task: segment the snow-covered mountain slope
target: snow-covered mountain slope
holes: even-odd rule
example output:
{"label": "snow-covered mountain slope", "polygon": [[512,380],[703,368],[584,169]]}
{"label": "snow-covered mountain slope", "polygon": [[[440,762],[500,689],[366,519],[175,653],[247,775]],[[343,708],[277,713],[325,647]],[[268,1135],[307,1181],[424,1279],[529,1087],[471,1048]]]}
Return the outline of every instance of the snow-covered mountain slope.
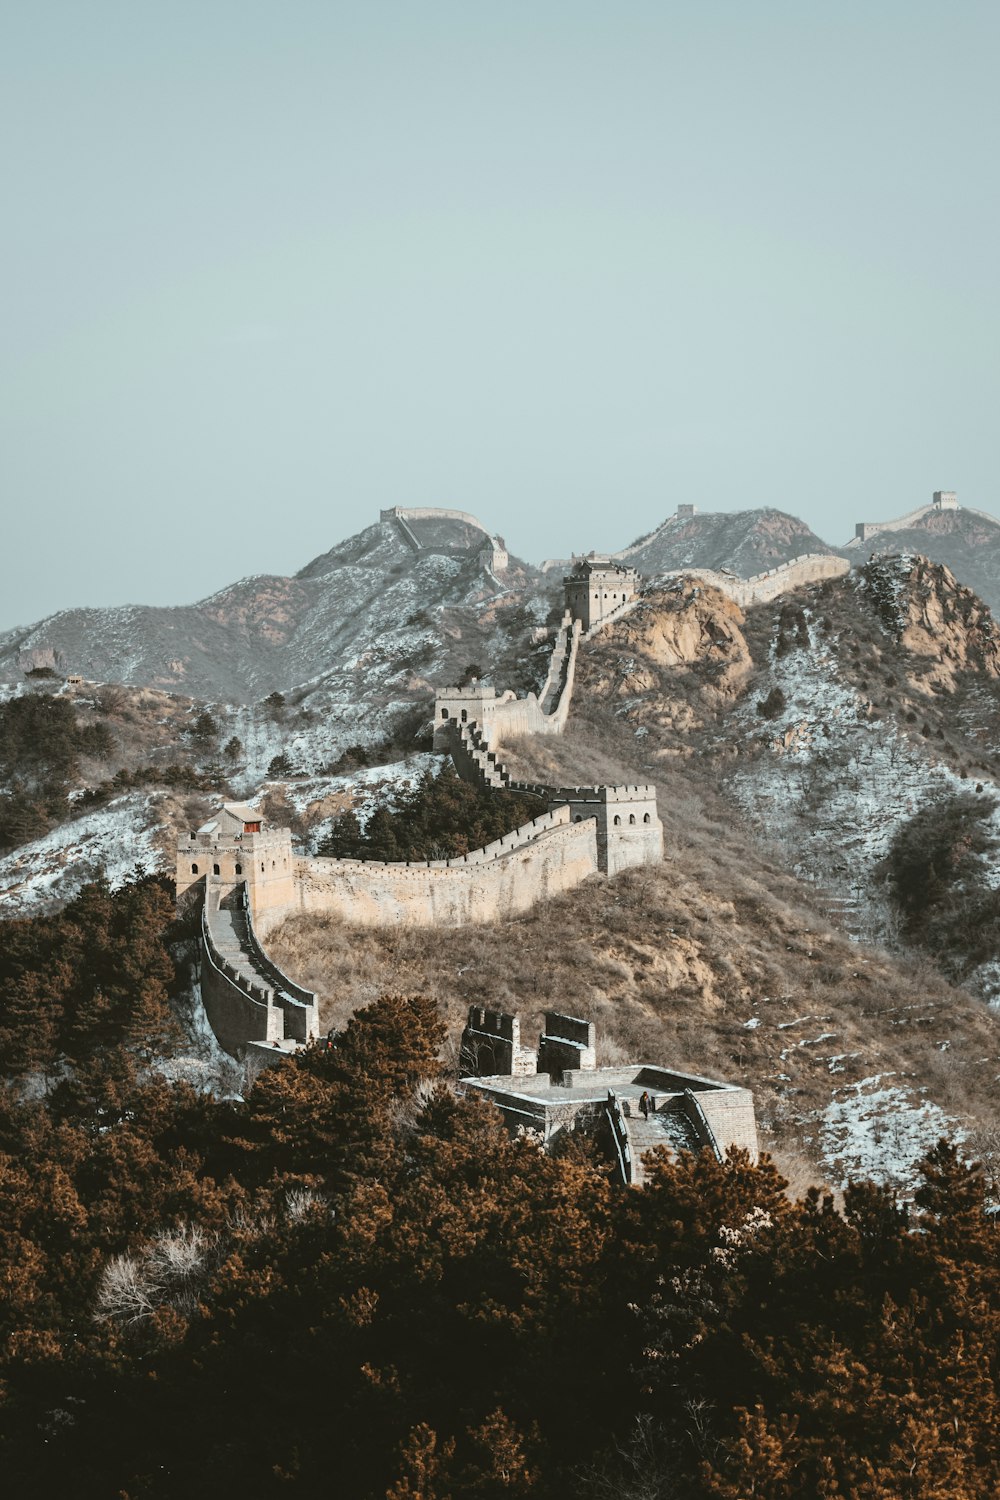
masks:
{"label": "snow-covered mountain slope", "polygon": [[842,554],[854,563],[874,555],[920,554],[947,566],[951,572],[993,609],[1000,612],[1000,521],[977,511],[960,508],[956,510],[927,509],[913,524],[901,530],[878,532],[865,540],[842,550]]}
{"label": "snow-covered mountain slope", "polygon": [[[918,812],[964,793],[1000,796],[1000,639],[988,610],[944,568],[921,559],[887,559],[744,613],[716,591],[689,582],[652,592],[635,611],[588,644],[577,667],[577,691],[604,702],[637,733],[648,763],[685,764],[711,778],[732,802],[741,822],[815,890],[824,908],[856,934],[877,942],[893,938],[897,921],[888,897],[884,860],[895,836]],[[994,998],[996,966],[985,966],[977,981],[984,996]]]}
{"label": "snow-covered mountain slope", "polygon": [[[439,628],[442,612],[488,613],[499,597],[512,605],[538,594],[536,573],[512,558],[501,579],[491,572],[477,550],[486,536],[463,523],[437,523],[432,544],[415,550],[392,521],[379,521],[307,566],[294,579],[265,575],[243,580],[194,605],[167,609],[142,606],[66,610],[27,629],[10,632],[0,642],[0,676],[12,681],[29,665],[48,666],[93,680],[158,686],[212,700],[246,702],[335,674],[339,691],[369,689],[427,662],[447,636],[447,627]],[[536,610],[544,618],[550,603],[540,595]]]}
{"label": "snow-covered mountain slope", "polygon": [[746,578],[807,553],[827,554],[834,551],[803,523],[792,516],[770,507],[729,513],[709,513],[670,517],[651,533],[633,543],[617,555],[648,578],[688,567],[731,571]]}
{"label": "snow-covered mountain slope", "polygon": [[63,904],[74,897],[84,884],[103,875],[115,889],[139,872],[145,874],[173,868],[173,861],[167,862],[157,810],[157,797],[131,792],[102,808],[61,825],[45,836],[0,858],[0,913],[4,919],[35,915]]}
{"label": "snow-covered mountain slope", "polygon": [[[124,794],[103,807],[64,822],[48,834],[0,858],[0,920],[37,914],[62,905],[76,895],[83,884],[102,875],[114,890],[138,872],[174,874],[176,838],[182,827],[202,818],[219,797],[211,793],[197,794],[182,802],[172,793],[157,790]],[[363,827],[377,806],[390,808],[428,772],[437,772],[443,758],[435,753],[416,753],[398,761],[357,769],[347,774],[248,779],[242,782],[247,802],[262,809],[273,822],[292,827],[298,851],[312,854],[338,815],[352,808]]]}

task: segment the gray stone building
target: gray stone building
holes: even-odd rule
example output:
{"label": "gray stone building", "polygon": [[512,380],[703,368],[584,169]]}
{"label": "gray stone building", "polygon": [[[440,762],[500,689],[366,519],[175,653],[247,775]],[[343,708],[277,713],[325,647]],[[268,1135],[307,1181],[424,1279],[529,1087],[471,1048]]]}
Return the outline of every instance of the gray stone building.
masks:
{"label": "gray stone building", "polygon": [[589,631],[633,599],[638,589],[639,576],[636,570],[608,555],[601,555],[592,552],[583,557],[573,557],[571,573],[564,578],[566,606],[574,620],[579,620],[585,631]]}

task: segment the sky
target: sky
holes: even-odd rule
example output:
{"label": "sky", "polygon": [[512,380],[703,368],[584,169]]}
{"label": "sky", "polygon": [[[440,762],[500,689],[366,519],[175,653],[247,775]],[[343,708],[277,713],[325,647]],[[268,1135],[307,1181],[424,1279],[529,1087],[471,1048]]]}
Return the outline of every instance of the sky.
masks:
{"label": "sky", "polygon": [[163,0],[0,0],[0,557],[0,629],[80,605],[190,603],[249,573],[292,573],[396,504],[469,509],[527,560],[624,546],[687,502],[712,511],[772,505],[800,516],[831,544],[846,542],[858,520],[893,517],[952,487],[963,503],[1000,514],[1000,453],[996,433],[1000,323],[1000,94],[996,86],[1000,17],[995,1],[868,0],[507,1]]}

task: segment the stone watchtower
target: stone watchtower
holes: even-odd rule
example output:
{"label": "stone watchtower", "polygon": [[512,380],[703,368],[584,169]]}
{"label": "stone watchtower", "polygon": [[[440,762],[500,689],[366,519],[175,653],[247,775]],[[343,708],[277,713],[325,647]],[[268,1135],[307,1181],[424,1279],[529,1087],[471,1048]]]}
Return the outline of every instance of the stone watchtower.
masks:
{"label": "stone watchtower", "polygon": [[225,803],[208,822],[178,841],[176,883],[178,906],[192,888],[204,885],[206,904],[218,907],[220,901],[242,882],[246,883],[250,912],[255,921],[263,912],[290,907],[294,901],[294,867],[290,829],[265,828],[260,812],[239,804]]}
{"label": "stone watchtower", "polygon": [[638,572],[608,555],[592,553],[572,559],[572,571],[564,580],[566,606],[574,620],[580,620],[586,632],[634,598],[638,587]]}
{"label": "stone watchtower", "polygon": [[658,815],[655,785],[649,784],[547,789],[550,807],[567,805],[574,823],[593,817],[596,821],[598,869],[610,875],[645,864],[657,864],[663,859],[663,827]]}

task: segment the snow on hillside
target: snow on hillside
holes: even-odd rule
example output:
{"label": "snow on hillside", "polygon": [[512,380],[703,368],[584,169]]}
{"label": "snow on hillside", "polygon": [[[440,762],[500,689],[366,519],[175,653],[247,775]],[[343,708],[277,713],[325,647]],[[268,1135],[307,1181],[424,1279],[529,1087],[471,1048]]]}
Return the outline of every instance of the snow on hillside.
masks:
{"label": "snow on hillside", "polygon": [[[391,735],[400,718],[415,707],[409,699],[394,699],[359,713],[355,698],[338,701],[331,693],[321,689],[309,696],[300,709],[288,709],[280,721],[273,720],[260,706],[227,710],[220,738],[223,743],[234,734],[241,742],[243,749],[241,765],[233,777],[234,786],[242,797],[266,778],[273,758],[284,753],[295,770],[314,774],[338,758],[349,746],[358,745],[371,750]],[[428,697],[427,720],[430,724],[432,706]]]}
{"label": "snow on hillside", "polygon": [[966,1138],[966,1132],[930,1100],[916,1100],[904,1086],[884,1083],[884,1075],[876,1075],[838,1089],[823,1114],[819,1143],[821,1158],[835,1186],[845,1188],[850,1180],[868,1179],[911,1192],[917,1184],[919,1160],[944,1136],[957,1145]]}
{"label": "snow on hillside", "polygon": [[33,916],[69,901],[84,884],[103,873],[114,890],[137,873],[153,873],[167,869],[167,859],[157,839],[155,796],[135,791],[114,800],[105,807],[59,826],[47,835],[0,858],[0,917]]}
{"label": "snow on hillside", "polygon": [[406,676],[415,656],[428,660],[443,653],[443,635],[435,626],[441,610],[487,611],[498,595],[534,592],[538,582],[519,564],[501,582],[481,564],[476,549],[449,544],[415,553],[391,522],[378,522],[290,578],[261,574],[232,585],[195,604],[169,608],[138,606],[61,611],[0,643],[0,678],[19,678],[22,653],[29,650],[94,680],[150,685],[217,701],[250,702],[275,690],[289,692],[304,683],[324,681],[344,705],[395,694],[386,686]]}
{"label": "snow on hillside", "polygon": [[260,806],[269,795],[277,792],[299,817],[308,817],[312,811],[324,814],[311,824],[303,842],[303,852],[314,854],[318,845],[330,831],[337,815],[351,807],[363,829],[377,807],[396,807],[402,796],[414,788],[425,773],[436,774],[443,763],[442,755],[421,751],[396,762],[365,768],[340,776],[314,776],[278,781],[265,781],[247,799],[250,806]]}
{"label": "snow on hillside", "polygon": [[[136,874],[174,871],[158,812],[160,794],[136,792],[121,796],[103,808],[67,822],[45,836],[0,858],[0,919],[37,914],[66,903],[88,881],[103,873],[114,890]],[[352,806],[363,828],[377,806],[396,806],[401,796],[413,788],[425,772],[436,773],[443,762],[440,755],[421,752],[392,763],[360,769],[341,776],[307,776],[284,780],[257,779],[244,799],[257,806],[269,795],[275,795],[310,825],[302,842],[303,852],[312,853],[331,828],[335,816]],[[273,742],[279,748],[288,741],[278,738]]]}
{"label": "snow on hillside", "polygon": [[[868,940],[884,940],[891,921],[877,869],[899,827],[931,799],[969,788],[951,769],[933,760],[893,725],[872,715],[870,704],[841,680],[834,641],[824,640],[806,609],[810,645],[779,656],[773,645],[768,676],[755,696],[737,712],[747,739],[766,733],[769,746],[747,767],[730,776],[726,785],[745,814],[774,844],[786,848],[795,873],[821,887],[844,916],[848,928]],[[784,695],[785,705],[775,719],[764,721],[755,707],[774,686]]]}

